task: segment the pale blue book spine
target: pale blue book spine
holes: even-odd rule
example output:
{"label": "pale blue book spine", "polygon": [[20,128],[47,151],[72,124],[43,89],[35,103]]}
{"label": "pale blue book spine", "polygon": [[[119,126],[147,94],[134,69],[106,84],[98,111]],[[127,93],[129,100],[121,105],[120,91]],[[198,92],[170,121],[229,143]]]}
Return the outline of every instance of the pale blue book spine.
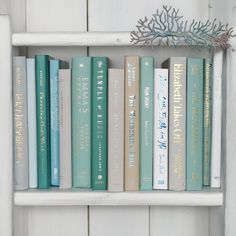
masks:
{"label": "pale blue book spine", "polygon": [[36,95],[35,74],[35,59],[33,58],[28,58],[27,61],[27,83],[28,115],[28,140],[29,162],[29,188],[37,188],[37,136],[36,131],[37,133],[36,124]]}
{"label": "pale blue book spine", "polygon": [[59,78],[58,73],[60,66],[60,62],[61,61],[52,59],[51,61],[50,59],[50,129],[51,151],[51,185],[54,186],[59,186],[59,180],[60,172],[59,174],[60,167],[59,158],[60,160],[59,141]]}

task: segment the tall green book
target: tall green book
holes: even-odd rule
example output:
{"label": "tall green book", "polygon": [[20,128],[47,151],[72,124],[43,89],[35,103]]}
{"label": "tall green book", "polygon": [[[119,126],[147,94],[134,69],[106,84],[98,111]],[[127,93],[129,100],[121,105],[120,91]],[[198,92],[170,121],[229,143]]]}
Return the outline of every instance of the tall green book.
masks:
{"label": "tall green book", "polygon": [[203,127],[204,125],[203,132],[203,185],[205,186],[209,186],[210,184],[210,175],[211,155],[211,127],[212,107],[212,59],[208,58],[204,60],[204,116]]}
{"label": "tall green book", "polygon": [[154,57],[141,57],[140,62],[140,190],[152,190],[152,183],[153,153],[153,98],[154,76]]}
{"label": "tall green book", "polygon": [[36,55],[35,59],[36,73],[36,103],[37,137],[37,157],[38,179],[38,188],[42,189],[49,188],[50,184],[50,121],[49,87],[50,82],[49,71],[49,55]]}
{"label": "tall green book", "polygon": [[92,188],[95,190],[107,190],[107,129],[107,94],[108,72],[108,58],[104,57],[94,57],[92,60],[92,73],[93,71],[92,80]]}
{"label": "tall green book", "polygon": [[91,188],[91,57],[77,57],[72,59],[72,183],[73,187],[86,188]]}
{"label": "tall green book", "polygon": [[187,61],[187,190],[201,190],[203,181],[202,182],[202,178],[203,152],[203,59],[197,58],[188,58]]}

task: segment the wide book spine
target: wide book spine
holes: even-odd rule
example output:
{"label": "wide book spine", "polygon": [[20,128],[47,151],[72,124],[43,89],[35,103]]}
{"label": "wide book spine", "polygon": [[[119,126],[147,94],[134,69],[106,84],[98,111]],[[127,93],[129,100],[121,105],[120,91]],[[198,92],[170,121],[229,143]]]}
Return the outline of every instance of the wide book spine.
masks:
{"label": "wide book spine", "polygon": [[71,70],[69,69],[60,69],[59,72],[59,110],[60,132],[60,137],[59,135],[60,145],[60,188],[71,188],[72,184],[72,175],[71,152]]}
{"label": "wide book spine", "polygon": [[27,61],[27,86],[28,108],[28,139],[29,161],[29,188],[37,188],[37,140],[36,119],[36,95],[35,74],[35,59],[33,58],[28,58]]}
{"label": "wide book spine", "polygon": [[108,89],[109,87],[108,94],[108,190],[115,192],[120,191],[124,191],[124,70],[120,69],[108,69]]}
{"label": "wide book spine", "polygon": [[172,57],[165,62],[161,65],[165,68],[169,68],[169,189],[176,191],[182,191],[186,189],[186,57]]}
{"label": "wide book spine", "polygon": [[213,71],[212,104],[212,136],[211,159],[211,181],[210,186],[213,188],[220,188],[221,184],[221,150],[222,118],[222,75],[223,55],[223,50],[215,52],[213,59]]}
{"label": "wide book spine", "polygon": [[38,174],[38,188],[42,189],[49,188],[51,181],[50,176],[51,178],[50,171],[50,118],[49,91],[50,80],[49,75],[49,57],[46,55],[36,55],[35,59],[36,69],[36,106],[37,116],[36,114],[37,120],[37,158],[38,164],[37,162]]}
{"label": "wide book spine", "polygon": [[199,58],[188,58],[187,61],[187,190],[202,190],[202,180],[203,174],[202,170],[203,162],[203,59]]}
{"label": "wide book spine", "polygon": [[154,57],[141,57],[140,60],[140,128],[139,126],[140,132],[140,190],[152,190],[153,185],[152,181],[153,177],[153,97],[154,75]]}
{"label": "wide book spine", "polygon": [[94,57],[92,60],[92,69],[93,73],[92,78],[92,188],[95,190],[106,190],[107,188],[107,136],[107,106],[108,72],[108,57]]}
{"label": "wide book spine", "polygon": [[153,189],[168,189],[168,107],[169,109],[168,102],[168,69],[155,69],[154,84],[154,140],[153,173]]}
{"label": "wide book spine", "polygon": [[72,59],[72,165],[73,187],[86,188],[91,188],[91,57],[77,57]]}
{"label": "wide book spine", "polygon": [[125,119],[125,191],[139,191],[139,56],[126,56],[125,59]]}
{"label": "wide book spine", "polygon": [[205,186],[209,186],[210,184],[210,176],[211,156],[211,140],[212,110],[212,59],[208,58],[204,60],[204,103],[203,101],[204,106],[203,131],[203,185]]}
{"label": "wide book spine", "polygon": [[28,142],[27,119],[27,88],[26,65],[26,57],[17,56],[13,58],[13,99],[14,105],[13,103],[14,123],[14,161],[15,177],[15,190],[23,190],[28,188]]}

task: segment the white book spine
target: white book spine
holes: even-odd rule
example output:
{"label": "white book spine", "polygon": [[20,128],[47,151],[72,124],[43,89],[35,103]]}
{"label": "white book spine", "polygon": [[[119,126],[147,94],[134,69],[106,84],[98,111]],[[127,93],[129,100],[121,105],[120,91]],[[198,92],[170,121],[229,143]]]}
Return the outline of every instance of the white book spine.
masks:
{"label": "white book spine", "polygon": [[153,189],[168,189],[168,69],[155,69],[154,78],[154,156],[153,179]]}
{"label": "white book spine", "polygon": [[37,188],[37,142],[36,115],[36,100],[35,69],[35,59],[33,58],[28,58],[27,61],[27,85],[28,107],[28,136],[29,158],[29,188]]}
{"label": "white book spine", "polygon": [[223,50],[220,50],[214,54],[213,63],[213,74],[212,97],[212,139],[211,162],[211,187],[214,188],[220,188],[221,176],[221,134],[222,112],[222,76],[223,54]]}

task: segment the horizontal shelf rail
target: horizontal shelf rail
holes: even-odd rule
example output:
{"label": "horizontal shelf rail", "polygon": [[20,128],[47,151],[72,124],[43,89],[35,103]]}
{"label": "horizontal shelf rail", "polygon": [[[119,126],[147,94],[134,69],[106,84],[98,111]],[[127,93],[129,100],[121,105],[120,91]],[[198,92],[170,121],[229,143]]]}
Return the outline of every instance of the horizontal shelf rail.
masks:
{"label": "horizontal shelf rail", "polygon": [[63,206],[86,205],[148,205],[171,206],[221,206],[223,203],[223,193],[220,191],[216,191],[186,192],[158,191],[144,192],[128,192],[112,193],[105,191],[88,191],[86,192],[74,190],[67,191],[57,190],[45,190],[47,191],[39,190],[27,190],[25,191],[19,191],[15,192],[14,197],[15,205],[20,206]]}

